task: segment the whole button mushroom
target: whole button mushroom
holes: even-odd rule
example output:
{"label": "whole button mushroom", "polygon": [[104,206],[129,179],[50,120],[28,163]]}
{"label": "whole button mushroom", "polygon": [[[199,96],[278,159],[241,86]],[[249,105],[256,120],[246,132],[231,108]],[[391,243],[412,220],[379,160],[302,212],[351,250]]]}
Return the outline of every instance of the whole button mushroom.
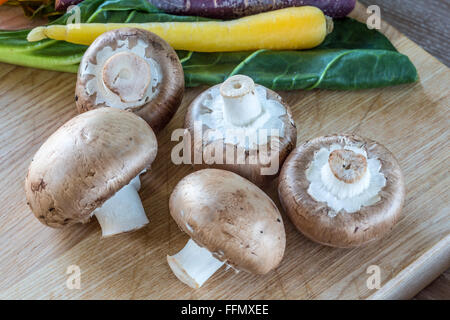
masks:
{"label": "whole button mushroom", "polygon": [[94,214],[101,225],[103,237],[137,229],[149,223],[138,194],[140,186],[139,175],[149,169],[156,156],[157,150],[157,140],[151,128],[144,120],[130,112],[111,108],[99,108],[74,117],[61,127],[47,139],[34,156],[29,168],[25,183],[26,198],[31,209],[40,222],[48,226],[58,228],[77,223],[86,223]]}
{"label": "whole button mushroom", "polygon": [[259,188],[247,180],[232,172],[216,169],[203,169],[188,175],[179,182],[171,194],[169,204],[170,213],[180,228],[191,237],[185,247],[175,255],[167,257],[170,268],[181,281],[193,288],[198,288],[224,264],[232,267],[237,270],[242,270],[256,274],[265,274],[278,266],[284,254],[285,246],[285,231],[281,216],[273,201]]}
{"label": "whole button mushroom", "polygon": [[279,179],[279,196],[283,207],[296,227],[309,238],[322,244],[337,247],[353,247],[362,245],[382,237],[390,231],[399,219],[405,196],[405,189],[403,176],[397,160],[385,147],[374,141],[353,135],[331,135],[314,139],[298,147],[290,154],[281,171]]}
{"label": "whole button mushroom", "polygon": [[184,89],[184,73],[180,62],[174,50],[163,39],[152,33],[144,30],[132,28],[124,28],[106,32],[97,38],[87,50],[81,60],[76,87],[76,105],[80,113],[99,107],[112,107],[130,110],[144,119],[152,128],[157,133],[168,123],[177,110],[182,100]]}
{"label": "whole button mushroom", "polygon": [[[257,185],[264,186],[271,182],[278,174],[282,164],[287,156],[296,144],[297,132],[290,108],[277,93],[254,82],[250,77],[242,75],[236,75],[227,79],[224,83],[211,87],[198,96],[189,107],[185,119],[185,127],[190,134],[192,148],[194,155],[194,164],[201,168],[210,167],[218,168],[232,171],[248,179]],[[197,162],[195,154],[203,155],[203,161]],[[199,130],[202,136],[198,139]]]}

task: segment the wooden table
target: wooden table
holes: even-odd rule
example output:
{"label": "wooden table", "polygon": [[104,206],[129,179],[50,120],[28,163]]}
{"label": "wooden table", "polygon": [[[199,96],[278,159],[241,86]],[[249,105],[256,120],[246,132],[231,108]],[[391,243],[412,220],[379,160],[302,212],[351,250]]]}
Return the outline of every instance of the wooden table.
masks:
{"label": "wooden table", "polygon": [[450,28],[449,30],[450,20],[449,16],[450,8],[450,0],[404,0],[400,1],[384,0],[361,0],[360,2],[366,6],[375,5],[380,6],[382,19],[389,23],[441,61],[448,66],[450,66]]}
{"label": "wooden table", "polygon": [[[421,0],[423,1],[411,0],[396,1],[388,0],[361,0],[360,2],[366,6],[377,5],[381,8],[381,17],[387,22],[418,44],[435,57],[448,66],[450,66],[450,57],[448,53],[450,52],[450,30],[448,27],[450,24],[450,19],[448,15],[450,11],[450,1],[446,0]],[[450,299],[450,270],[447,270],[444,274],[440,276],[416,296],[417,299]]]}
{"label": "wooden table", "polygon": [[[387,237],[367,247],[348,250],[330,248],[311,242],[293,228],[287,217],[283,215],[287,236],[286,257],[275,271],[261,277],[221,270],[199,290],[191,290],[177,280],[170,271],[165,260],[166,254],[172,254],[182,248],[188,238],[179,230],[168,214],[167,202],[169,194],[180,178],[193,170],[188,166],[175,166],[170,161],[170,152],[175,143],[170,141],[170,133],[181,126],[186,107],[204,88],[189,89],[180,109],[164,131],[158,137],[160,148],[151,174],[142,179],[141,198],[151,221],[148,226],[136,232],[112,238],[101,239],[97,222],[58,230],[43,227],[32,215],[26,205],[23,190],[23,182],[29,162],[38,148],[54,130],[76,114],[73,99],[75,75],[51,72],[0,64],[0,178],[4,183],[0,191],[0,271],[0,298],[55,298],[158,299],[165,298],[258,299],[318,299],[410,298],[450,266],[450,245],[448,151],[450,147],[448,129],[450,72],[447,67],[385,23],[382,30],[400,51],[408,55],[417,67],[420,75],[420,83],[383,89],[346,92],[319,90],[280,93],[291,106],[299,129],[298,138],[299,143],[316,136],[336,132],[352,132],[380,141],[396,155],[404,172],[407,185],[407,196],[402,219]],[[367,266],[380,265],[382,285],[381,290],[369,290],[366,285]],[[79,265],[82,273],[81,290],[68,290],[66,270],[69,265]],[[367,17],[364,8],[359,6],[354,15],[363,20]],[[275,186],[266,190],[279,206]]]}

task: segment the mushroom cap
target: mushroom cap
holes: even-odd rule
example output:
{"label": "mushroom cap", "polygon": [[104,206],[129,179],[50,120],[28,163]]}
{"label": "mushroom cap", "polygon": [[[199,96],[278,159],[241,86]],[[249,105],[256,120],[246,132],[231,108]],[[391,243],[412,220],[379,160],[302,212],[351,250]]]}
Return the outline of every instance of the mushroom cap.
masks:
{"label": "mushroom cap", "polygon": [[[87,67],[90,64],[96,65],[100,59],[96,55],[102,50],[109,47],[113,50],[127,46],[128,51],[137,46],[138,42],[142,42],[146,44],[145,51],[145,57],[154,60],[158,64],[161,75],[160,82],[152,87],[152,91],[157,92],[147,100],[140,101],[138,105],[126,108],[143,118],[152,128],[156,134],[165,127],[177,110],[182,100],[184,89],[184,75],[182,66],[175,51],[170,46],[167,42],[155,34],[145,30],[134,28],[121,28],[104,33],[95,40],[87,50],[81,60],[76,87],[76,102],[77,108],[80,113],[100,107],[111,107],[107,102],[97,102],[97,93],[91,93],[88,83],[91,79],[102,75],[101,69],[98,75],[93,76]],[[142,67],[139,74],[131,76],[139,77],[140,82],[143,76],[148,76]],[[107,59],[103,62],[106,66]],[[103,65],[98,67],[103,70]]]}
{"label": "mushroom cap", "polygon": [[79,115],[68,121],[49,137],[35,154],[29,168],[25,183],[26,198],[31,209],[35,215],[42,223],[51,227],[60,227],[80,222],[84,223],[88,221],[93,211],[144,170],[149,168],[156,156],[157,150],[157,141],[155,135],[149,125],[139,117],[130,112],[112,108],[100,108]]}
{"label": "mushroom cap", "polygon": [[[337,247],[353,247],[362,245],[382,237],[391,230],[400,217],[405,195],[404,179],[399,165],[393,154],[382,145],[372,140],[352,135],[333,135],[315,138],[298,147],[289,155],[280,173],[278,189],[281,204],[295,226],[306,236],[312,240],[322,244]],[[359,211],[351,213],[342,210],[337,213],[324,202],[318,202],[312,198],[308,192],[309,182],[306,176],[306,171],[313,160],[316,152],[325,147],[329,147],[334,144],[350,144],[357,145],[365,149],[369,158],[378,158],[381,164],[380,172],[386,177],[386,184],[379,193],[381,199],[373,205],[363,206]]]}
{"label": "mushroom cap", "polygon": [[[262,150],[268,150],[268,154],[272,157],[278,155],[279,167],[275,175],[261,175],[261,168],[271,166],[260,162],[258,156],[258,163],[254,164],[249,163],[249,159],[252,154],[251,148],[245,152],[245,164],[238,164],[236,160],[234,164],[226,163],[226,152],[227,146],[233,148],[235,156],[241,149],[237,145],[233,145],[226,143],[224,145],[223,160],[223,164],[206,164],[204,160],[201,164],[193,164],[199,168],[215,168],[227,170],[234,172],[253,182],[259,186],[263,186],[267,185],[277,177],[284,162],[291,151],[295,148],[297,140],[297,130],[296,125],[293,119],[291,110],[288,104],[284,102],[280,95],[273,91],[255,83],[255,88],[263,88],[267,91],[267,100],[274,100],[282,104],[286,110],[285,114],[279,117],[284,125],[284,135],[280,137],[271,136],[267,142],[267,146]],[[185,118],[185,128],[188,129],[191,135],[192,150],[201,150],[203,145],[203,150],[210,148],[214,149],[214,143],[222,143],[223,140],[210,141],[209,143],[201,142],[197,144],[194,138],[194,123],[200,119],[204,114],[210,112],[209,108],[205,108],[204,102],[209,99],[214,92],[220,92],[221,83],[208,89],[197,96],[189,106]],[[214,129],[203,123],[203,132],[209,129]]]}
{"label": "mushroom cap", "polygon": [[179,182],[171,194],[169,204],[170,213],[180,228],[192,238],[198,245],[206,248],[218,259],[237,269],[257,274],[265,274],[277,266],[280,262],[283,256],[285,248],[285,233],[281,215],[273,201],[259,188],[247,180],[232,172],[216,169],[204,169],[188,175]]}

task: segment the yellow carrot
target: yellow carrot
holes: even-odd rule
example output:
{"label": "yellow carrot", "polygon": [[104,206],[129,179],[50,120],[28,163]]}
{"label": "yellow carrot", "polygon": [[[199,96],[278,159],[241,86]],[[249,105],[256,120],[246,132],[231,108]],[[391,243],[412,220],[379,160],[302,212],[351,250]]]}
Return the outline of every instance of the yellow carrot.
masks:
{"label": "yellow carrot", "polygon": [[224,21],[189,22],[122,23],[55,25],[34,28],[28,35],[28,41],[36,41],[46,38],[65,41],[73,43],[89,45],[100,35],[107,31],[124,27],[141,28],[152,32],[158,35],[168,42],[174,49],[205,52],[217,52],[265,49],[308,49],[320,45],[333,25],[331,19],[327,19],[321,10],[315,7],[305,6],[303,7],[294,7],[263,13],[234,20]]}

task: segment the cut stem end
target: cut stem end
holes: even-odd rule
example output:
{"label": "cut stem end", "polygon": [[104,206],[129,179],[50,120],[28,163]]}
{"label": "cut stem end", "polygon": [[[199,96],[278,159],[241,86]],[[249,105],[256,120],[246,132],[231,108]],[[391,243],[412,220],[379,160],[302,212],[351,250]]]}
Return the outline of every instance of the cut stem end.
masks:
{"label": "cut stem end", "polygon": [[189,286],[196,289],[201,287],[204,283],[207,280],[225,263],[213,257],[210,251],[197,245],[191,238],[182,250],[172,256],[167,256],[168,263],[171,269],[178,279]]}
{"label": "cut stem end", "polygon": [[326,33],[327,35],[333,32],[334,28],[334,23],[332,18],[328,16],[325,16],[326,22]]}
{"label": "cut stem end", "polygon": [[362,155],[354,152],[355,151],[344,149],[338,149],[330,153],[328,161],[331,170],[335,177],[339,180],[346,183],[351,184],[360,181],[367,171],[367,162],[366,158]]}
{"label": "cut stem end", "polygon": [[262,108],[258,97],[255,92],[255,85],[253,81],[250,77],[243,75],[236,75],[227,79],[220,87],[220,92],[224,102],[224,119],[235,126],[244,126],[249,124],[255,120],[262,113]]}
{"label": "cut stem end", "polygon": [[45,31],[45,27],[40,26],[42,27],[37,27],[33,29],[29,32],[27,36],[27,40],[30,42],[34,42],[42,40],[47,38]]}
{"label": "cut stem end", "polygon": [[120,52],[111,56],[104,64],[102,72],[103,81],[106,87],[114,93],[125,103],[132,102],[136,102],[144,98],[147,90],[151,82],[151,72],[149,64],[141,57],[131,52]]}

